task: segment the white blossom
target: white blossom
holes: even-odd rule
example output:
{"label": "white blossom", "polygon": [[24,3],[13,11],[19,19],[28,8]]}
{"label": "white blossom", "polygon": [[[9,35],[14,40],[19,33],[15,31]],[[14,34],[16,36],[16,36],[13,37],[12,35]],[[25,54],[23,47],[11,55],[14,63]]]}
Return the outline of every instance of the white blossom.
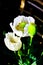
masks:
{"label": "white blossom", "polygon": [[[29,36],[28,31],[27,31],[27,28],[29,26],[30,23],[35,23],[35,19],[33,17],[30,16],[29,17],[22,16],[22,15],[15,18],[14,18],[14,22],[13,23],[11,21],[10,26],[12,29],[13,31],[17,36],[19,36],[19,37],[25,37],[25,36]],[[23,29],[21,30],[22,26],[20,27],[19,24],[21,24],[23,22],[26,23]],[[22,31],[23,30],[23,31]]]}
{"label": "white blossom", "polygon": [[19,51],[17,50],[21,49],[22,45],[22,43],[20,39],[20,37],[15,36],[14,33],[10,32],[6,33],[4,40],[6,46],[9,50],[14,51]]}

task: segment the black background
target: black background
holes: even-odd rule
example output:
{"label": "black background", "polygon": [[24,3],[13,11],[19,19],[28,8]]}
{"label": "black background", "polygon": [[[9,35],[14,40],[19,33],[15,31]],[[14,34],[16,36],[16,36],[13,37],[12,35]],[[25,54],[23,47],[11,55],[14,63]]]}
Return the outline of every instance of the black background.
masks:
{"label": "black background", "polygon": [[14,52],[9,51],[5,45],[4,44],[4,37],[6,36],[3,35],[3,31],[4,31],[8,32],[9,30],[9,32],[12,31],[9,25],[10,22],[13,21],[14,17],[18,16],[19,12],[18,10],[20,2],[20,0],[19,1],[17,0],[0,0],[0,65],[8,65],[8,63],[12,64],[10,65],[17,64],[15,60],[16,60],[14,56]]}

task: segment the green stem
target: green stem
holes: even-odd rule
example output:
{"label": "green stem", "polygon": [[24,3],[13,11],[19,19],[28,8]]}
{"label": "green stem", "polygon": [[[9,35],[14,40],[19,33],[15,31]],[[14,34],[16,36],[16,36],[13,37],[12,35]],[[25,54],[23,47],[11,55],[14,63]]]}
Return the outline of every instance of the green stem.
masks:
{"label": "green stem", "polygon": [[29,44],[31,47],[33,37],[30,37],[30,44]]}

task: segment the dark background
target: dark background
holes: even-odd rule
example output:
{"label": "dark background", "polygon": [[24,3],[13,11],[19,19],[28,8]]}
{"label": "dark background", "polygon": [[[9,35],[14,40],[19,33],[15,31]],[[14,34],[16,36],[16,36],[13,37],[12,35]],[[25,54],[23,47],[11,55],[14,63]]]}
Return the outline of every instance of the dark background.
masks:
{"label": "dark background", "polygon": [[17,64],[16,61],[15,57],[14,56],[14,52],[9,51],[5,45],[4,44],[4,37],[6,36],[3,35],[3,31],[7,32],[10,31],[8,32],[12,31],[9,25],[10,22],[13,21],[13,20],[17,15],[18,17],[19,11],[18,11],[20,0],[19,1],[17,0],[0,0],[0,65],[8,65],[10,62],[11,65],[16,64]]}
{"label": "dark background", "polygon": [[[35,15],[39,17],[41,19],[43,19],[43,12],[42,12],[36,8],[31,5],[28,4],[27,0],[26,1],[25,9],[24,9],[23,13],[20,13],[19,7],[20,3],[20,0],[0,0],[0,65],[8,65],[10,62],[10,65],[17,64],[16,60],[17,60],[14,56],[14,52],[8,50],[6,46],[4,44],[4,37],[6,36],[3,35],[3,31],[7,32],[10,31],[8,32],[12,31],[9,25],[9,23],[13,21],[13,19],[19,15],[23,15],[22,14],[26,16],[29,16],[30,15],[34,17],[36,21],[37,28],[39,33],[43,34],[43,22],[42,22],[38,19],[35,17]],[[37,65],[43,65],[42,62],[43,64],[43,56],[40,56],[42,51],[43,51],[43,43],[42,38],[38,35],[36,34],[33,40],[34,46],[33,44],[34,48],[34,54],[37,58]],[[31,1],[32,2],[36,4],[38,6],[42,8],[43,7],[39,4],[35,2]],[[40,43],[40,42],[42,42],[41,46]],[[42,27],[39,26],[42,25]],[[29,12],[29,13],[28,14],[28,12]]]}

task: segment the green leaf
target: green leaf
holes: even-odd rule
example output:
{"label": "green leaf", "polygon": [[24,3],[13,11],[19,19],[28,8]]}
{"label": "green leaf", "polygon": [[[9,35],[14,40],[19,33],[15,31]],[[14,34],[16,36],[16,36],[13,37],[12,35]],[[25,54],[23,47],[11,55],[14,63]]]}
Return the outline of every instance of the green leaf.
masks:
{"label": "green leaf", "polygon": [[23,65],[27,65],[26,61]]}
{"label": "green leaf", "polygon": [[19,65],[23,65],[22,59],[20,58],[18,63]]}
{"label": "green leaf", "polygon": [[20,50],[18,50],[18,55],[19,57],[22,56],[22,51]]}
{"label": "green leaf", "polygon": [[31,54],[30,53],[30,58],[34,61],[36,61],[36,57],[35,57]]}
{"label": "green leaf", "polygon": [[30,51],[30,50],[29,48],[28,51],[28,55]]}
{"label": "green leaf", "polygon": [[27,65],[30,65],[30,62],[27,58],[26,61]]}
{"label": "green leaf", "polygon": [[37,65],[36,62],[36,61],[31,64],[32,65]]}
{"label": "green leaf", "polygon": [[23,44],[23,50],[25,50],[25,44]]}
{"label": "green leaf", "polygon": [[43,53],[43,51],[41,54],[42,57]]}

